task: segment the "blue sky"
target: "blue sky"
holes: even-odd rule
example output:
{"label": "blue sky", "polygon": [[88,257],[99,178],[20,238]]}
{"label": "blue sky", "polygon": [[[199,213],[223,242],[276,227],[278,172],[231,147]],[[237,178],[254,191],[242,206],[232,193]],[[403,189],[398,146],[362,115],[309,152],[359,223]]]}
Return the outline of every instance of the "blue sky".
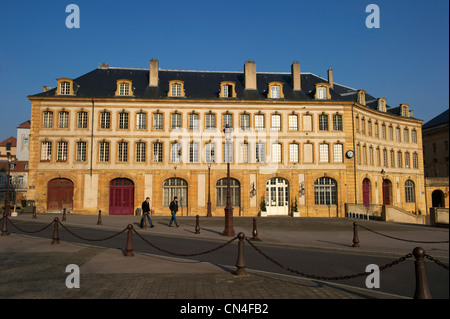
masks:
{"label": "blue sky", "polygon": [[[118,67],[148,68],[150,58],[157,58],[162,69],[242,71],[245,60],[255,60],[259,72],[289,72],[292,61],[300,61],[302,72],[309,72],[325,77],[329,66],[333,69],[335,82],[358,89],[363,89],[375,97],[386,97],[390,106],[406,103],[414,110],[414,116],[426,122],[449,107],[449,1],[353,0],[278,1],[254,0],[200,1],[104,0],[59,0],[25,1],[0,0],[0,82],[1,94],[0,141],[16,134],[16,127],[30,118],[31,104],[26,96],[42,92],[42,85],[55,86],[58,77],[76,78],[94,69],[103,62]],[[72,3],[78,5],[80,12],[80,29],[66,28],[66,6]],[[380,10],[380,29],[366,28],[366,6],[370,4],[377,4]]]}

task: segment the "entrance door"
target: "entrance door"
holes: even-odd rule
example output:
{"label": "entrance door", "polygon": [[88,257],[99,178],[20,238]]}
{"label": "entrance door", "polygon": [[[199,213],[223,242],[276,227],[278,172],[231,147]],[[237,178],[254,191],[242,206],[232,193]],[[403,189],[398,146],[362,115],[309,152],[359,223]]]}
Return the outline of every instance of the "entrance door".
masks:
{"label": "entrance door", "polygon": [[289,188],[288,183],[285,179],[281,178],[271,178],[266,184],[266,209],[268,215],[288,215],[289,211]]}
{"label": "entrance door", "polygon": [[110,186],[109,215],[133,215],[134,205],[134,185],[132,181],[128,179],[116,179],[111,181]]}
{"label": "entrance door", "polygon": [[432,193],[432,207],[443,207],[445,206],[444,197],[444,193],[440,190],[434,190]]}
{"label": "entrance door", "polygon": [[391,184],[390,180],[384,179],[383,182],[383,204],[386,205],[391,205]]}
{"label": "entrance door", "polygon": [[68,179],[60,178],[51,180],[48,184],[47,207],[47,211],[62,211],[65,207],[67,211],[72,211],[73,207],[73,202],[74,184]]}
{"label": "entrance door", "polygon": [[370,180],[366,178],[363,181],[363,203],[366,208],[369,209],[370,203]]}

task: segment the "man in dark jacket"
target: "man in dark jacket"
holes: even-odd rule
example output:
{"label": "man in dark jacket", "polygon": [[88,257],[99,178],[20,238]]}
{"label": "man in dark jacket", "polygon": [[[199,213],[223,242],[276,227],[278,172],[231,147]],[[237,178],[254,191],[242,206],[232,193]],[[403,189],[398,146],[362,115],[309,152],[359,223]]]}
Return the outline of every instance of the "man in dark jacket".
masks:
{"label": "man in dark jacket", "polygon": [[146,215],[147,217],[151,228],[155,227],[154,226],[150,217],[150,207],[149,203],[150,199],[148,196],[145,201],[142,204],[142,209],[143,215],[141,219],[141,229],[143,225],[143,221],[145,217]]}
{"label": "man in dark jacket", "polygon": [[169,208],[171,212],[172,217],[169,223],[169,227],[173,227],[172,224],[173,221],[178,228],[179,226],[176,219],[176,214],[178,210],[177,196],[176,198],[176,195],[171,203],[170,202]]}

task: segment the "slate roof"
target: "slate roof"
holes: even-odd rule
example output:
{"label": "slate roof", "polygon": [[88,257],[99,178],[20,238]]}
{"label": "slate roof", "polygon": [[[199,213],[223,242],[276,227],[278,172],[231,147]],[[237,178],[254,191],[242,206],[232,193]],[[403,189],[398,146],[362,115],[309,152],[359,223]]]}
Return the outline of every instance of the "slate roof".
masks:
{"label": "slate roof", "polygon": [[449,123],[449,109],[447,109],[447,110],[422,125],[422,129],[425,129],[437,126],[444,124]]}
{"label": "slate roof", "polygon": [[[166,70],[160,69],[158,73],[159,81],[159,87],[149,87],[149,69],[116,68],[112,67],[104,68],[100,67],[73,80],[76,97],[93,98],[111,98],[115,96],[117,80],[123,79],[132,80],[134,96],[128,98],[159,99],[198,99],[219,100],[220,82],[225,81],[235,82],[236,100],[267,100],[268,82],[278,81],[283,83],[284,100],[293,101],[303,101],[314,100],[315,88],[315,83],[328,83],[326,79],[311,73],[301,73],[301,91],[293,91],[291,72],[279,73],[257,72],[257,90],[245,90],[245,72],[196,71]],[[357,90],[334,82],[332,89],[330,86],[331,101],[357,101]],[[169,83],[172,79],[184,81],[185,97],[168,97]],[[378,99],[366,93],[366,106],[377,111]],[[45,92],[33,95],[31,97],[48,97],[55,96],[56,87]],[[387,114],[400,115],[396,108],[391,108],[387,105]],[[66,96],[57,96],[61,99]]]}

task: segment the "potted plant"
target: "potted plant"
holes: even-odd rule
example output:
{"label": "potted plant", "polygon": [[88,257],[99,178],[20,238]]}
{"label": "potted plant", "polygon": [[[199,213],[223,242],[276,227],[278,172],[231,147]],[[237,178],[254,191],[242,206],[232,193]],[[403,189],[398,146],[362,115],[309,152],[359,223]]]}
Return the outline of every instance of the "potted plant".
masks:
{"label": "potted plant", "polygon": [[292,217],[300,217],[300,215],[298,209],[297,196],[296,198],[295,196],[294,201],[291,206],[291,211]]}
{"label": "potted plant", "polygon": [[260,206],[260,210],[259,215],[262,217],[266,217],[267,215],[266,207],[266,203],[264,195],[261,198]]}

